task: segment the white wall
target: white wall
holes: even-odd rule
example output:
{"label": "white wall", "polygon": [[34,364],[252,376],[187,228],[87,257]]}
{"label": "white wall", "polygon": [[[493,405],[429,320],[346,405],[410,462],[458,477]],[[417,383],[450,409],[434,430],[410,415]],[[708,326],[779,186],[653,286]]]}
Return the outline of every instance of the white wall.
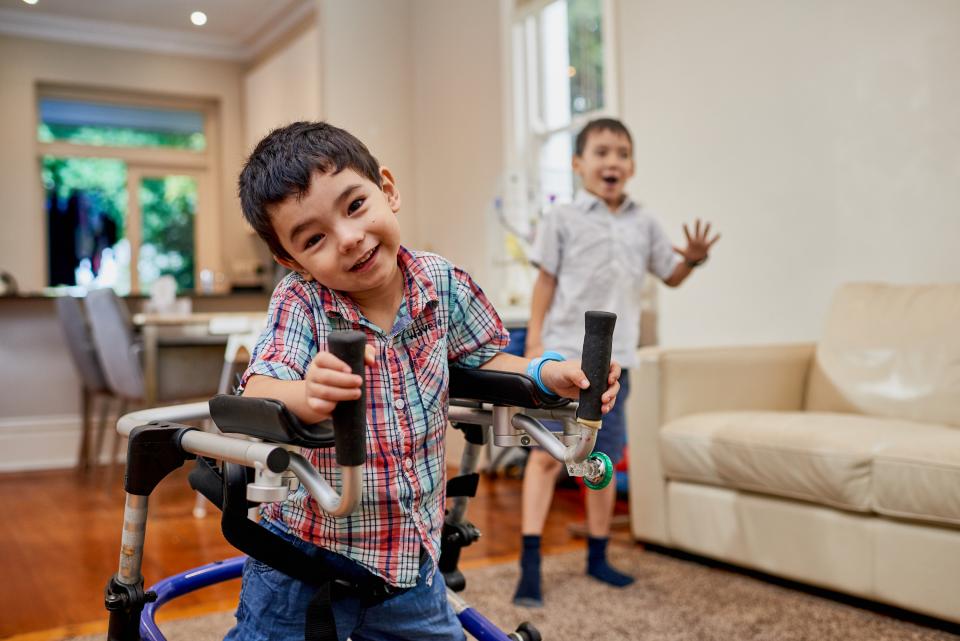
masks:
{"label": "white wall", "polygon": [[318,0],[322,69],[321,112],[325,120],[349,131],[363,141],[382,165],[391,169],[398,182],[402,200],[399,217],[404,245],[415,248],[419,246],[414,148],[417,142],[414,132],[412,46],[412,0]]}
{"label": "white wall", "polygon": [[682,239],[681,223],[699,216],[710,219],[724,233],[708,264],[679,289],[661,292],[661,343],[676,345],[810,340],[819,335],[832,290],[849,279],[905,282],[958,280],[960,268],[960,6],[955,0],[733,0],[721,3],[704,0],[622,0],[618,6],[623,115],[635,138],[638,171],[630,190],[653,209],[676,242]]}
{"label": "white wall", "polygon": [[280,49],[248,71],[244,77],[244,115],[245,153],[249,153],[260,139],[276,127],[300,120],[315,120],[321,117],[321,67],[319,33],[317,27],[313,25]]}
{"label": "white wall", "polygon": [[490,290],[486,219],[501,167],[502,146],[500,52],[500,8],[498,2],[476,2],[469,0],[358,0],[348,3],[331,0],[318,0],[321,36],[322,117],[351,131],[367,144],[379,161],[394,170],[403,198],[400,219],[404,243],[410,247],[434,251],[465,267]]}
{"label": "white wall", "polygon": [[72,363],[68,348],[51,301],[43,299],[0,299],[0,472],[19,469],[66,467],[75,465],[81,431],[80,404],[80,380]]}
{"label": "white wall", "polygon": [[423,248],[444,255],[467,270],[491,296],[495,294],[494,272],[491,268],[490,252],[501,248],[489,246],[488,227],[494,224],[489,214],[503,163],[503,84],[501,76],[500,5],[496,1],[473,2],[466,0],[418,0],[414,6],[414,128],[416,132],[415,163],[417,175],[418,217]]}

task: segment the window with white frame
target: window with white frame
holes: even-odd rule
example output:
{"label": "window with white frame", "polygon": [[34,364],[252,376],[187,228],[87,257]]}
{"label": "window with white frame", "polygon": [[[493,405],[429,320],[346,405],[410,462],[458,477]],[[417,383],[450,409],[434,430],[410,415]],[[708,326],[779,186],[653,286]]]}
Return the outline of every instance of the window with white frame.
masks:
{"label": "window with white frame", "polygon": [[217,233],[215,196],[209,185],[216,170],[209,142],[215,108],[206,102],[132,96],[89,90],[40,86],[39,91],[37,144],[46,209],[48,285],[52,287],[113,287],[119,294],[148,293],[160,277],[172,277],[179,291],[188,292],[197,288],[197,274],[217,268],[219,258],[209,251],[209,238]]}
{"label": "window with white frame", "polygon": [[616,96],[611,33],[612,0],[517,0],[511,26],[511,71],[512,127],[509,169],[505,172],[501,193],[495,203],[498,221],[505,230],[508,304],[526,305],[532,284],[533,274],[526,259],[527,250],[535,235],[537,222],[545,210],[556,203],[570,202],[578,186],[571,165],[576,135],[587,122],[600,116],[615,115]]}

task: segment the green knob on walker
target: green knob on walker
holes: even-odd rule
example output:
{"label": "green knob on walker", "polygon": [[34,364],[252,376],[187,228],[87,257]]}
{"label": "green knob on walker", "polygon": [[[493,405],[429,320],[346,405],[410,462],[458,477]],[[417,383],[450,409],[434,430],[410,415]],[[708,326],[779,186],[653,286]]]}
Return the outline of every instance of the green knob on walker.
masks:
{"label": "green knob on walker", "polygon": [[584,483],[589,489],[596,490],[600,490],[608,486],[614,475],[614,469],[611,459],[603,452],[598,451],[591,454],[587,459],[599,461],[602,466],[603,472],[602,476],[597,481],[593,481],[590,477],[584,476]]}

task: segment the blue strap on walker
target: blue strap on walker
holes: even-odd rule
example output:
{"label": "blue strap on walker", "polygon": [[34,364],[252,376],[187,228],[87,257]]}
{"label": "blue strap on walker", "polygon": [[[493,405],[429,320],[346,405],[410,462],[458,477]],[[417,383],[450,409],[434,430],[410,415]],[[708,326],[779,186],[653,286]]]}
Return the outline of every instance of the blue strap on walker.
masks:
{"label": "blue strap on walker", "polygon": [[558,397],[558,395],[544,384],[541,378],[541,370],[543,365],[549,361],[556,361],[561,362],[567,359],[561,354],[554,351],[546,351],[542,356],[532,359],[528,365],[526,370],[526,374],[535,381],[537,385],[544,393],[553,397]]}

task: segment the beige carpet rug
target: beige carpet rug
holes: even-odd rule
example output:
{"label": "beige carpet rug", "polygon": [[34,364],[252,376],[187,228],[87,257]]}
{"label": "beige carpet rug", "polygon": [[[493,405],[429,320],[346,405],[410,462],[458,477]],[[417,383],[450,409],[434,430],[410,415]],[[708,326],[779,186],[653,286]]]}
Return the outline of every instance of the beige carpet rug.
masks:
{"label": "beige carpet rug", "polygon": [[[617,565],[637,577],[636,583],[624,589],[609,588],[583,575],[584,552],[572,552],[544,559],[545,608],[533,610],[513,607],[510,600],[519,573],[515,562],[467,571],[468,586],[463,595],[470,604],[509,633],[524,619],[535,624],[546,641],[593,639],[611,641],[943,641],[960,639],[945,631],[924,627],[824,598],[772,584],[737,573],[642,550],[638,547],[612,546]],[[168,622],[162,628],[170,641],[213,641],[221,639],[234,620],[231,612]],[[73,637],[70,641],[102,641],[103,636]]]}

